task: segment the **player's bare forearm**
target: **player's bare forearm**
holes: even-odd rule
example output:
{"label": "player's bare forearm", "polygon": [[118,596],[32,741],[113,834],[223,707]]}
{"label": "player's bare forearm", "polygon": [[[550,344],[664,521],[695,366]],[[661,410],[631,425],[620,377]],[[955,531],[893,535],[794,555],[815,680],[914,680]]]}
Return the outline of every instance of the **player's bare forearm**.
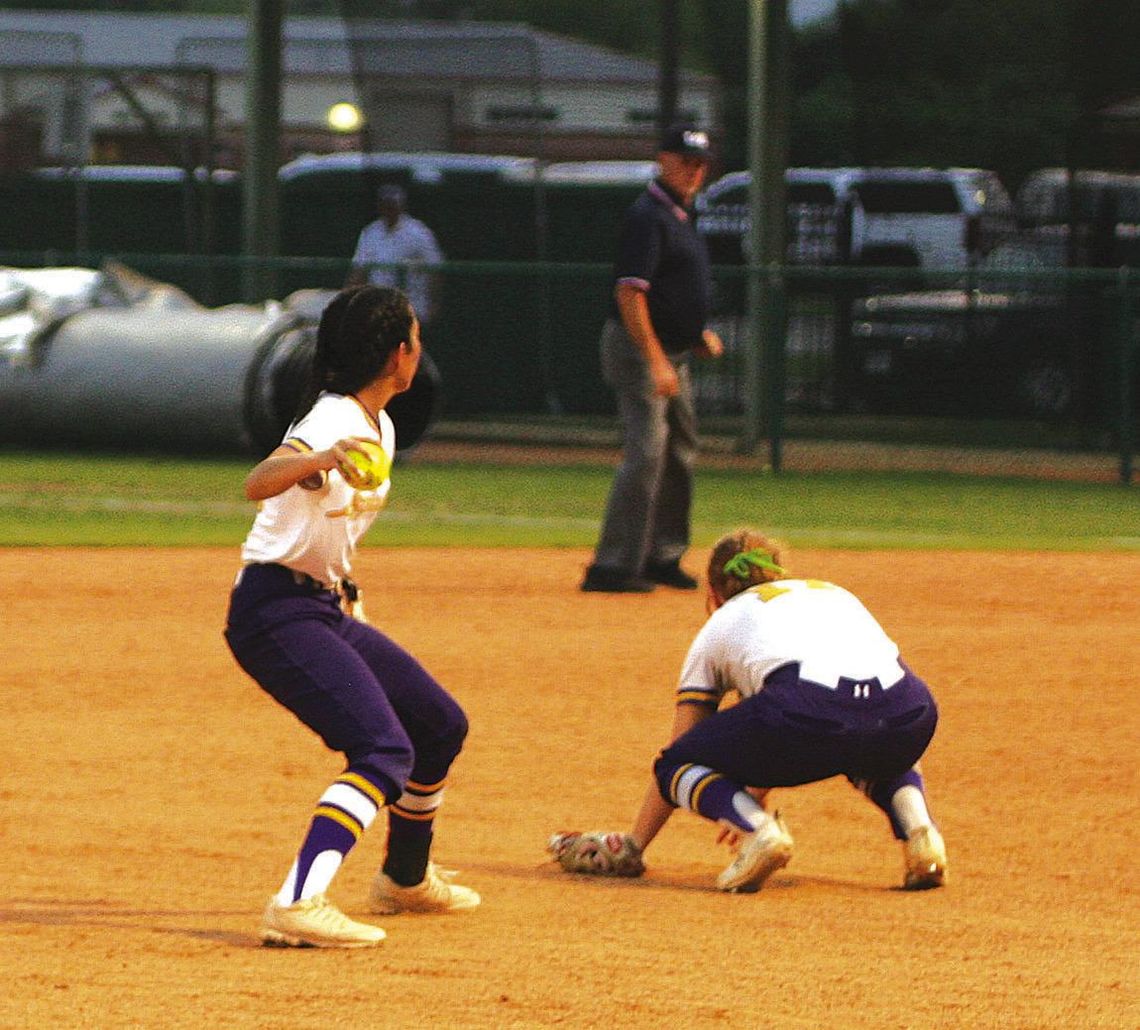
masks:
{"label": "player's bare forearm", "polygon": [[245,497],[252,501],[261,501],[277,495],[289,488],[306,480],[319,479],[321,473],[337,466],[337,447],[322,451],[299,452],[287,447],[279,447],[250,471],[245,480]]}
{"label": "player's bare forearm", "polygon": [[675,809],[662,798],[656,781],[651,781],[631,829],[630,835],[640,850],[644,851],[667,822]]}
{"label": "player's bare forearm", "polygon": [[[672,815],[674,807],[661,796],[656,780],[651,780],[631,830],[631,835],[640,849],[644,850],[660,831]],[[670,742],[674,741],[694,726],[712,714],[714,710],[704,705],[682,704],[675,707]]]}

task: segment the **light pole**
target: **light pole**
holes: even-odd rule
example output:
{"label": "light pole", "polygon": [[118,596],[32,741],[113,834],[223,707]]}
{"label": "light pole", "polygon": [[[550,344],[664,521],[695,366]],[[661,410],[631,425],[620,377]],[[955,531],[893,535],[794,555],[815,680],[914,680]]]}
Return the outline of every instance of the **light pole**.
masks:
{"label": "light pole", "polygon": [[783,334],[782,327],[783,291],[779,276],[784,256],[784,171],[786,163],[787,107],[787,0],[750,0],[748,99],[748,162],[750,167],[747,302],[748,344],[745,355],[745,422],[739,449],[752,452],[765,432],[770,443],[770,464],[774,471],[780,470],[783,397]]}
{"label": "light pole", "polygon": [[282,30],[284,0],[249,0],[247,57],[249,68],[245,109],[246,142],[243,166],[243,254],[246,260],[243,277],[243,298],[251,304],[275,295],[274,277],[265,260],[278,256],[278,213],[277,180],[280,147]]}

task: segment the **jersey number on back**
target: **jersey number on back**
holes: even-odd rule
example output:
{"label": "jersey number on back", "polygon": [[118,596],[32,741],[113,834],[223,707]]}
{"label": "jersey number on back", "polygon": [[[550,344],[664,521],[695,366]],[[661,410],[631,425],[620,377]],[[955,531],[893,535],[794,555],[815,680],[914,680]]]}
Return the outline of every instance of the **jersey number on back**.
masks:
{"label": "jersey number on back", "polygon": [[[793,588],[783,585],[778,581],[763,584],[750,588],[750,592],[757,594],[765,603],[783,594],[790,593]],[[803,580],[808,589],[834,589],[833,584],[814,579]]]}

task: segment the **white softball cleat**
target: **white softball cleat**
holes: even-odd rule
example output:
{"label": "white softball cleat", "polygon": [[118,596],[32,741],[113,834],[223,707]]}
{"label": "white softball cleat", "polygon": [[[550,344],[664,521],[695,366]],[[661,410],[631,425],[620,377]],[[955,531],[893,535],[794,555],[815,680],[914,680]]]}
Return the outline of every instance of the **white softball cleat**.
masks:
{"label": "white softball cleat", "polygon": [[378,872],[372,883],[369,896],[369,908],[374,914],[396,914],[401,912],[440,913],[464,911],[476,908],[481,902],[480,895],[472,889],[453,883],[456,872],[440,868],[434,863],[429,862],[424,879],[418,884],[408,887],[398,885],[382,871]]}
{"label": "white softball cleat", "polygon": [[382,928],[353,921],[333,905],[325,895],[317,895],[286,906],[279,904],[275,898],[271,899],[264,912],[260,938],[266,946],[287,947],[361,948],[379,945],[387,936]]}
{"label": "white softball cleat", "polygon": [[937,829],[931,825],[916,829],[903,844],[905,867],[904,890],[923,890],[941,887],[946,882],[948,874],[948,865],[944,841]]}
{"label": "white softball cleat", "polygon": [[735,858],[717,878],[717,889],[728,892],[752,892],[760,889],[771,875],[788,864],[792,857],[794,842],[779,816],[769,817],[759,829],[751,833],[742,835],[740,846]]}

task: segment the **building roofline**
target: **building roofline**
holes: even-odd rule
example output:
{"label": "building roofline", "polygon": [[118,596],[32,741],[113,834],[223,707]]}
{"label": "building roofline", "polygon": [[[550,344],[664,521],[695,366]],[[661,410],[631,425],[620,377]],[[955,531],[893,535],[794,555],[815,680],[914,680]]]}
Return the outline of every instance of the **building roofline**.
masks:
{"label": "building roofline", "polygon": [[[516,56],[516,62],[492,62],[499,74],[493,77],[475,68],[471,73],[445,76],[449,78],[535,78],[532,61],[537,60],[544,82],[656,83],[658,71],[654,61],[513,22],[438,22],[368,19],[367,30],[355,35],[349,31],[345,19],[320,16],[290,16],[283,21],[283,68],[291,74],[353,73],[352,42],[363,40],[399,44],[467,43],[466,56],[475,61],[469,45],[519,42],[532,50]],[[15,46],[18,36],[52,36],[78,42],[77,63],[124,69],[136,67],[140,53],[146,54],[148,67],[181,68],[188,63],[213,65],[219,72],[235,72],[244,67],[248,22],[238,15],[196,15],[126,12],[44,11],[0,11],[0,67],[35,67],[60,61],[32,48]],[[697,87],[715,84],[714,76],[682,69],[682,83]],[[233,57],[227,54],[222,62],[199,59],[214,44],[219,56],[239,43],[242,49]],[[305,61],[305,50],[320,51],[320,60]],[[190,62],[179,56],[191,50],[198,52]],[[18,61],[12,55],[23,50]]]}

